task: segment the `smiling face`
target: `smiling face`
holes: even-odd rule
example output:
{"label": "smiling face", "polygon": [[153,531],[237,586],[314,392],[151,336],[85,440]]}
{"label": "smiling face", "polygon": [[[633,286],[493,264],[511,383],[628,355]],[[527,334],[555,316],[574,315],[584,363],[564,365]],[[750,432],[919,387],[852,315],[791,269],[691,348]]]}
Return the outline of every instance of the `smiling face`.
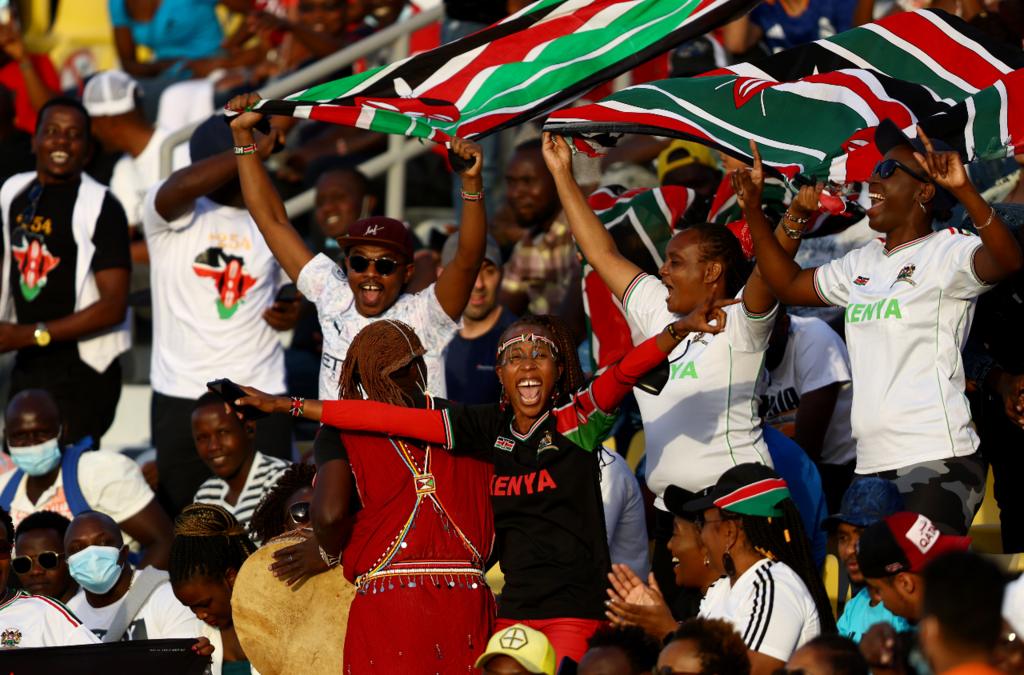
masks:
{"label": "smiling face", "polygon": [[[874,230],[881,233],[888,233],[926,214],[921,209],[920,203],[927,204],[934,195],[934,185],[920,180],[901,168],[897,168],[887,179],[873,173],[869,185],[869,193],[872,205],[867,212],[869,226]],[[900,145],[888,151],[883,159],[895,159],[914,172],[923,176],[927,175],[915,158],[911,148]]]}
{"label": "smiling face", "polygon": [[233,625],[231,609],[231,595],[237,572],[229,569],[226,577],[222,582],[203,576],[199,576],[172,584],[172,589],[179,602],[186,606],[202,621],[213,627],[222,629],[229,628]]}
{"label": "smiling face", "polygon": [[554,181],[544,162],[540,147],[527,146],[516,151],[513,155],[506,170],[506,196],[509,206],[518,225],[527,228],[543,225],[549,225],[557,214],[560,206]]}
{"label": "smiling face", "polygon": [[353,293],[357,310],[362,316],[369,317],[379,316],[392,306],[399,298],[407,281],[413,274],[413,265],[404,260],[402,255],[386,247],[366,245],[359,245],[350,248],[347,255],[350,262],[353,257],[360,256],[369,260],[386,259],[396,263],[394,271],[387,275],[383,275],[378,271],[376,263],[370,265],[362,272],[355,271],[351,263],[347,264],[347,279]]}
{"label": "smiling face", "polygon": [[316,183],[315,204],[315,216],[317,224],[326,237],[333,239],[346,235],[350,226],[361,217],[364,217],[363,210],[364,202],[369,199],[362,183],[355,175],[347,171],[329,171],[321,176]]}
{"label": "smiling face", "polygon": [[672,536],[666,545],[673,557],[675,580],[677,585],[681,587],[701,589],[706,582],[705,577],[709,576],[704,562],[708,553],[701,539],[700,532],[695,523],[675,516]]}
{"label": "smiling face", "polygon": [[45,111],[33,139],[33,149],[36,154],[36,168],[42,182],[63,182],[77,178],[88,158],[89,146],[87,120],[80,110],[70,107],[55,105]]}
{"label": "smiling face", "polygon": [[[498,377],[513,409],[518,418],[536,419],[542,415],[550,405],[551,397],[561,372],[561,366],[549,342],[539,339],[513,343],[500,355],[496,369]],[[501,344],[513,338],[532,334],[553,342],[554,338],[546,328],[529,324],[518,324],[507,330],[501,338]]]}
{"label": "smiling face", "polygon": [[665,261],[659,270],[659,275],[668,292],[666,303],[669,311],[679,314],[687,314],[704,301],[707,293],[713,292],[714,284],[709,282],[718,279],[721,275],[722,262],[702,260],[701,249],[701,235],[697,230],[687,229],[672,237],[667,247]]}
{"label": "smiling face", "polygon": [[250,436],[240,420],[226,405],[218,401],[198,408],[192,414],[192,434],[199,457],[215,475],[224,480],[229,480],[250,467],[254,456],[254,451]]}
{"label": "smiling face", "polygon": [[837,543],[837,550],[840,560],[847,568],[850,580],[858,584],[864,582],[864,578],[860,571],[859,565],[856,558],[857,546],[863,528],[846,523],[839,523],[836,529]]}
{"label": "smiling face", "polygon": [[700,537],[708,553],[711,568],[720,576],[726,573],[722,562],[724,554],[735,549],[737,537],[738,521],[727,516],[723,518],[725,514],[717,508],[712,508],[704,511],[702,515],[702,523],[699,528]]}
{"label": "smiling face", "polygon": [[[17,575],[20,582],[30,593],[52,597],[61,600],[65,599],[68,592],[74,585],[68,570],[63,540],[57,531],[52,529],[37,529],[24,532],[18,536],[15,545],[15,556],[28,556],[32,561],[32,566],[28,573]],[[40,563],[38,557],[43,552],[53,552],[59,555],[57,567],[46,570]]]}
{"label": "smiling face", "polygon": [[502,277],[502,270],[490,261],[484,260],[476,279],[469,301],[464,311],[464,317],[476,321],[480,321],[487,317],[494,309],[497,304],[498,292]]}

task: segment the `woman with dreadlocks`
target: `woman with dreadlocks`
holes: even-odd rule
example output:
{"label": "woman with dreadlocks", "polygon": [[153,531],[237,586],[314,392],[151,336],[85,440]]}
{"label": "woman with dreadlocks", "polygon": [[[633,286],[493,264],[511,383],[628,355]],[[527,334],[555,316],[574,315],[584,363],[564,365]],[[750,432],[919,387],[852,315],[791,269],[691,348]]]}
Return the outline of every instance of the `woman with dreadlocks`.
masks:
{"label": "woman with dreadlocks", "polygon": [[[403,439],[413,438],[454,451],[453,455],[479,457],[494,467],[489,489],[497,538],[496,549],[505,577],[496,629],[523,622],[547,634],[558,655],[579,659],[587,649],[586,640],[603,620],[605,576],[610,568],[599,481],[601,469],[595,452],[614,420],[611,413],[640,377],[657,365],[690,332],[718,333],[725,325],[724,301],[708,300],[692,313],[672,323],[659,335],[642,344],[586,386],[570,332],[558,319],[542,316],[520,320],[506,329],[499,344],[496,369],[503,391],[501,404],[471,407],[452,405],[442,409],[418,409],[359,400],[358,384],[377,381],[382,374],[353,365],[351,350],[345,368],[358,368],[358,373],[345,372],[341,401],[324,402],[268,396],[255,392],[239,401],[271,412],[293,412],[353,432],[390,433]],[[377,591],[393,582],[374,576],[391,559],[384,555],[356,584]],[[404,375],[424,383],[422,369],[415,360]],[[388,530],[376,535],[400,543],[405,535]],[[429,491],[435,479],[417,475],[417,486]],[[346,570],[353,546],[351,542],[345,549]]]}
{"label": "woman with dreadlocks", "polygon": [[237,574],[243,563],[256,549],[235,517],[218,505],[196,503],[186,507],[176,519],[170,555],[169,574],[174,594],[181,603],[189,607],[207,626],[204,637],[200,639],[199,653],[213,656],[212,675],[248,675],[254,672],[239,642],[232,620],[231,596]]}
{"label": "woman with dreadlocks", "polygon": [[795,650],[820,634],[836,632],[829,600],[812,557],[801,519],[785,482],[772,470],[758,463],[738,464],[725,472],[708,494],[686,503],[686,510],[693,513],[708,553],[709,565],[723,576],[709,588],[701,604],[700,617],[731,621],[748,647],[752,675],[765,675],[781,669]]}

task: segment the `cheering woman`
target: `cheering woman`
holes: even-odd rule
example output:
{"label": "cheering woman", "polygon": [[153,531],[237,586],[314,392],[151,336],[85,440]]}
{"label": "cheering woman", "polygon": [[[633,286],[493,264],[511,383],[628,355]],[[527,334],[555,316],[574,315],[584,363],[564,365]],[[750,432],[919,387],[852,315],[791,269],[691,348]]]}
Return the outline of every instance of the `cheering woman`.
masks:
{"label": "cheering woman", "polygon": [[690,314],[676,321],[586,385],[568,328],[550,316],[524,319],[507,328],[499,342],[497,373],[504,392],[501,404],[428,410],[351,399],[331,402],[305,401],[254,393],[238,402],[270,412],[292,412],[350,432],[390,433],[392,437],[416,439],[466,455],[477,456],[494,465],[490,491],[496,537],[496,549],[506,580],[498,612],[497,630],[521,621],[547,634],[559,656],[579,659],[586,650],[586,640],[604,618],[604,589],[610,566],[599,481],[600,469],[595,451],[613,423],[612,411],[640,377],[664,360],[666,354],[691,333],[715,334],[727,326],[724,307],[732,301],[710,299]]}
{"label": "cheering woman", "polygon": [[[961,352],[967,338],[977,298],[995,283],[1020,269],[1024,259],[1015,237],[973,186],[957,153],[937,150],[921,130],[913,142],[888,119],[876,130],[876,144],[885,157],[875,168],[869,186],[872,207],[867,211],[869,227],[885,236],[818,268],[803,270],[777,245],[758,206],[761,186],[744,172],[740,189],[748,194],[746,213],[762,277],[785,305],[842,306],[846,312],[845,332],[851,359],[853,388],[852,425],[858,448],[856,473],[895,481],[909,510],[921,513],[954,532],[965,534],[982,499],[986,474],[967,400]],[[955,199],[963,203],[981,237],[954,228],[932,231],[932,220],[947,220]],[[797,238],[810,213],[795,213],[789,225]]]}

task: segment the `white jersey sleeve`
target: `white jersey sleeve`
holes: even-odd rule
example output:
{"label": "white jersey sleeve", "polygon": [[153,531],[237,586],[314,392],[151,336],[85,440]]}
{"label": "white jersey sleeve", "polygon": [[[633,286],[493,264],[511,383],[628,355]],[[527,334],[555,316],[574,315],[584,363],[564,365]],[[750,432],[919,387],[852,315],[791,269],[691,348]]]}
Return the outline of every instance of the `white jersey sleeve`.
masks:
{"label": "white jersey sleeve", "polygon": [[667,288],[654,276],[642,273],[636,276],[624,292],[622,304],[626,315],[630,322],[637,328],[644,339],[648,338],[661,332],[669,322],[673,321],[677,317],[667,309],[666,301],[668,294]]}
{"label": "white jersey sleeve", "polygon": [[959,299],[968,300],[978,297],[993,287],[979,279],[975,269],[975,256],[983,245],[979,237],[970,233],[953,228],[949,228],[940,235],[946,239],[939,253],[938,268],[942,273],[940,280],[941,286],[946,294]]}
{"label": "white jersey sleeve", "polygon": [[92,509],[109,515],[114,521],[121,523],[136,515],[154,499],[154,494],[146,481],[139,467],[134,461],[118,452],[106,450],[99,450],[83,454],[79,464],[79,482],[83,495]]}
{"label": "white jersey sleeve", "polygon": [[799,333],[793,336],[795,340],[794,364],[795,384],[799,397],[835,383],[851,382],[852,378],[847,349],[839,335],[820,319],[810,318],[801,321],[798,328]]}
{"label": "white jersey sleeve", "polygon": [[44,634],[41,645],[25,645],[32,646],[57,647],[100,643],[100,639],[62,604],[55,600],[42,596],[28,596],[25,601],[26,606],[35,605],[35,611],[41,612]]}
{"label": "white jersey sleeve", "polygon": [[724,332],[732,348],[737,351],[751,353],[763,352],[767,348],[770,335],[772,331],[779,306],[777,301],[768,312],[761,314],[755,314],[748,311],[742,301],[725,307],[726,319],[726,324]]}
{"label": "white jersey sleeve", "polygon": [[863,247],[852,250],[843,256],[815,269],[813,275],[814,289],[819,298],[828,305],[845,308],[849,300],[851,285],[854,281],[855,277],[852,271]]}
{"label": "white jersey sleeve", "polygon": [[335,302],[345,303],[351,300],[352,292],[342,268],[321,252],[315,256],[300,270],[296,283],[298,290],[319,308],[330,296]]}
{"label": "white jersey sleeve", "polygon": [[796,591],[794,585],[779,577],[775,565],[764,565],[755,571],[756,577],[743,596],[739,598],[734,613],[736,629],[749,649],[782,661],[787,661],[796,649],[802,645],[808,633],[818,634],[819,626],[808,627],[809,620],[817,624],[817,615],[808,616],[804,596]]}

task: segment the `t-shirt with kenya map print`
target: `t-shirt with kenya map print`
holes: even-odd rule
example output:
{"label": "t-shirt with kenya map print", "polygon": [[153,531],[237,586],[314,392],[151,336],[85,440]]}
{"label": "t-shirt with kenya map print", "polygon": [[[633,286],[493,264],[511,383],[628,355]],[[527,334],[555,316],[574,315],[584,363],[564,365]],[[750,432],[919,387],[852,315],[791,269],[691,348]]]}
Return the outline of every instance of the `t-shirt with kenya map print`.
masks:
{"label": "t-shirt with kenya map print", "polygon": [[285,282],[282,272],[247,210],[220,205],[204,197],[196,200],[193,210],[168,223],[157,211],[154,202],[162,182],[147,192],[143,213],[143,225],[150,254],[154,337],[151,376],[153,390],[167,396],[194,399],[206,392],[206,381],[225,377],[277,395],[285,391],[284,352],[276,331],[263,320],[263,312],[272,304],[278,288]]}

